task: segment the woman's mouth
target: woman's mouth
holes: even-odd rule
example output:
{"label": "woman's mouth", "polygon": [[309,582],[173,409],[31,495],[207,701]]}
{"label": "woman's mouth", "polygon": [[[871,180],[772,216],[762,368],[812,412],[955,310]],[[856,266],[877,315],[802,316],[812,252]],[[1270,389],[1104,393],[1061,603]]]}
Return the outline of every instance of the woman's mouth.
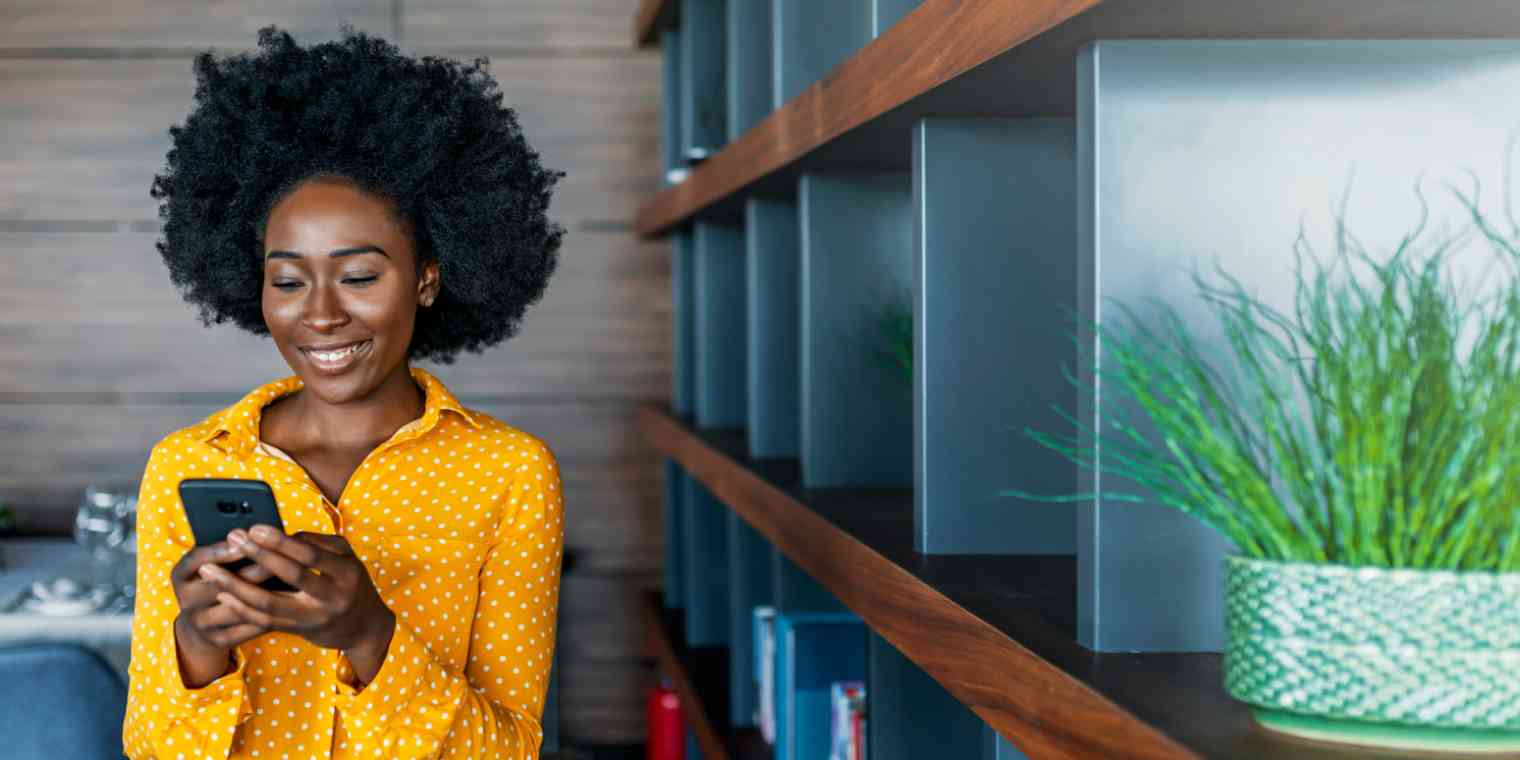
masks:
{"label": "woman's mouth", "polygon": [[308,348],[301,348],[302,353],[308,358],[310,363],[319,370],[327,374],[335,374],[343,372],[356,363],[358,359],[368,351],[372,344],[372,338],[340,346],[320,349]]}

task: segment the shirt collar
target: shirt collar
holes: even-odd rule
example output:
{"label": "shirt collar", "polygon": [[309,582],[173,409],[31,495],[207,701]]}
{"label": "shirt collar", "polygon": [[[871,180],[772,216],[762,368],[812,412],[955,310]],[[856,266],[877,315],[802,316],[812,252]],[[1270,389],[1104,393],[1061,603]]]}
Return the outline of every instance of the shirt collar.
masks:
{"label": "shirt collar", "polygon": [[[277,399],[301,389],[305,384],[298,375],[291,375],[256,387],[233,405],[212,416],[210,428],[200,440],[212,441],[224,434],[228,436],[224,443],[240,456],[244,456],[257,445],[263,408]],[[401,429],[410,437],[420,435],[433,427],[446,411],[454,412],[478,430],[483,424],[464,407],[439,379],[420,367],[413,366],[408,368],[412,377],[424,393],[424,411],[422,417]]]}

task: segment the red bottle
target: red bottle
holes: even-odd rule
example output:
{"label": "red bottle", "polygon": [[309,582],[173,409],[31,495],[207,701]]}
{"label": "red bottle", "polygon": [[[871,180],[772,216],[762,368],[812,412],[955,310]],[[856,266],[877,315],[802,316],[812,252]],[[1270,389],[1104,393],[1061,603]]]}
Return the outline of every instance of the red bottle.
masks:
{"label": "red bottle", "polygon": [[646,760],[685,760],[685,730],[678,697],[667,679],[662,677],[659,684],[648,689],[646,707],[647,723]]}

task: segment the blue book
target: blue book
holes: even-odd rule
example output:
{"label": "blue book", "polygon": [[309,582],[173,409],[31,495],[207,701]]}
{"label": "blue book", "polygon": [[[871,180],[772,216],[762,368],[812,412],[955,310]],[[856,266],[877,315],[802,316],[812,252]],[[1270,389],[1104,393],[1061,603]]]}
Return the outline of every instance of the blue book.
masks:
{"label": "blue book", "polygon": [[830,753],[832,733],[831,685],[838,681],[865,681],[867,629],[859,618],[851,613],[792,613],[778,612],[775,617],[776,659],[775,668],[776,760],[827,760]]}

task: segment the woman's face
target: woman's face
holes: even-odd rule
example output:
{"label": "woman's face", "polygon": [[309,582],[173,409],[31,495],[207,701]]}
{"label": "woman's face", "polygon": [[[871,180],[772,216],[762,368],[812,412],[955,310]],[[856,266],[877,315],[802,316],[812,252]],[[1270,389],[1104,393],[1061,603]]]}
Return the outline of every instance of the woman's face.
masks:
{"label": "woman's face", "polygon": [[304,182],[271,209],[264,236],[263,316],[275,344],[290,367],[317,397],[334,405],[366,397],[405,363],[419,304],[430,304],[438,292],[437,262],[430,262],[419,278],[412,239],[391,215],[388,201],[349,184],[324,178]]}

